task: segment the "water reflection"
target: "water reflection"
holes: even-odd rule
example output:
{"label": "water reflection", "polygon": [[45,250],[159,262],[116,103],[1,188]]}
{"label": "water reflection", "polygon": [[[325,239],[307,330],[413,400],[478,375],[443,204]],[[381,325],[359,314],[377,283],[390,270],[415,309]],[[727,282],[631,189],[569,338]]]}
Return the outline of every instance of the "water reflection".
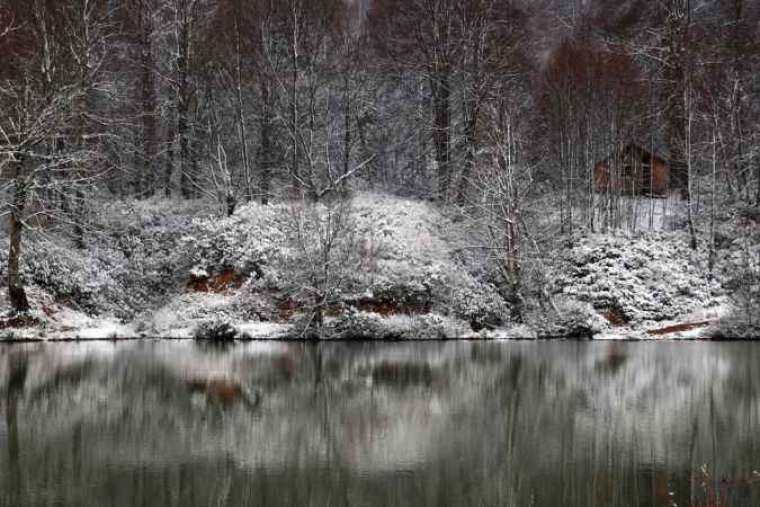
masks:
{"label": "water reflection", "polygon": [[202,348],[191,342],[139,342],[0,346],[0,390],[4,424],[0,424],[0,505],[177,505],[361,505],[716,506],[760,506],[760,415],[758,397],[760,350],[751,344],[675,343],[397,343],[321,344],[249,343],[226,349]]}

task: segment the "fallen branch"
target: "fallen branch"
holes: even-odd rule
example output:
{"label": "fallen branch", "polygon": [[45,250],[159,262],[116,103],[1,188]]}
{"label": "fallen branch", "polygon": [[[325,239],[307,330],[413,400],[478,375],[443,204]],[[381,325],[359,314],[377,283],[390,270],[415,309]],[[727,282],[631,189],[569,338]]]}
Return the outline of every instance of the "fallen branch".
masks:
{"label": "fallen branch", "polygon": [[685,323],[648,331],[647,334],[654,336],[660,336],[680,332],[688,331],[708,326],[714,322],[710,320],[706,321],[691,323]]}

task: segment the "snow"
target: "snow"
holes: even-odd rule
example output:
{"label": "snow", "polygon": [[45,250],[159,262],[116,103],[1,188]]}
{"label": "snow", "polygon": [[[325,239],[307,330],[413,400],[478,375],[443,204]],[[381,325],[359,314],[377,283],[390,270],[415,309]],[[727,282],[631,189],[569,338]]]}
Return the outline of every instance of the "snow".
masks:
{"label": "snow", "polygon": [[[715,321],[731,317],[734,302],[726,285],[760,250],[758,235],[730,236],[735,227],[719,226],[721,248],[714,273],[709,274],[706,249],[691,251],[686,233],[646,230],[577,235],[569,249],[557,238],[558,251],[546,261],[548,286],[559,312],[529,304],[525,324],[510,323],[510,309],[491,282],[493,275],[476,255],[463,254],[461,247],[472,243],[472,224],[446,212],[432,203],[363,191],[351,199],[349,252],[338,268],[343,282],[337,294],[349,304],[349,312],[329,321],[332,337],[386,337],[411,339],[466,338],[495,339],[550,337],[576,331],[579,335],[595,334],[601,339],[648,338],[647,331],[690,322]],[[203,201],[177,202],[154,199],[143,201],[113,201],[95,218],[102,233],[91,235],[86,251],[32,235],[25,244],[24,273],[39,325],[5,332],[5,338],[89,339],[151,337],[190,338],[205,321],[224,321],[234,326],[240,335],[254,339],[277,339],[297,335],[298,313],[286,321],[281,304],[303,307],[304,263],[289,234],[300,205],[285,203],[264,206],[253,202],[240,207],[232,217],[219,218]],[[232,271],[243,286],[197,293],[188,282]],[[680,215],[676,205],[663,200],[661,220],[655,222],[655,229]],[[612,308],[621,313],[629,322],[616,328],[600,316]],[[717,327],[711,326],[666,337],[700,338]],[[382,303],[388,310],[382,315],[360,305],[362,300]],[[323,203],[306,212],[322,216],[328,211]],[[0,272],[8,254],[0,250]]]}
{"label": "snow", "polygon": [[662,322],[681,317],[702,308],[707,308],[725,303],[726,294],[719,281],[709,276],[706,255],[703,251],[695,253],[689,248],[687,236],[679,233],[652,233],[633,238],[598,234],[583,238],[566,254],[554,271],[556,292],[589,302],[599,310],[616,308],[633,324],[640,326],[656,326]]}
{"label": "snow", "polygon": [[[398,304],[426,301],[447,321],[444,325],[453,337],[469,333],[469,326],[458,319],[469,321],[482,312],[503,316],[507,310],[494,288],[474,278],[466,267],[450,258],[452,224],[432,204],[383,195],[360,192],[352,201],[350,219],[359,246],[345,272],[344,295],[349,298],[368,296],[397,300]],[[292,204],[263,205],[251,203],[240,208],[232,217],[221,219],[201,219],[193,221],[198,233],[182,238],[179,248],[187,252],[188,276],[207,276],[224,265],[250,277],[240,290],[221,294],[181,293],[151,312],[145,325],[158,335],[183,326],[192,326],[212,317],[222,317],[240,329],[240,322],[251,322],[255,332],[244,332],[252,337],[280,336],[290,328],[283,325],[271,325],[271,333],[250,317],[277,317],[277,311],[263,295],[270,291],[287,291],[298,265],[298,256],[286,233],[291,224],[294,211]],[[419,318],[410,323],[399,315],[399,323],[389,320],[386,324],[388,331],[409,335],[409,329],[417,329]],[[316,213],[327,213],[323,205],[315,207]],[[259,280],[253,266],[257,266],[264,274]]]}
{"label": "snow", "polygon": [[276,339],[287,336],[291,332],[292,326],[287,324],[267,322],[245,322],[243,323],[233,323],[234,326],[243,337],[247,339],[257,340],[272,339]]}
{"label": "snow", "polygon": [[139,336],[132,326],[121,324],[117,322],[100,320],[94,323],[93,327],[84,327],[75,331],[75,338],[86,340],[103,339],[133,338]]}
{"label": "snow", "polygon": [[[615,229],[626,232],[672,232],[684,218],[686,214],[686,204],[676,192],[664,197],[632,196],[615,196],[620,214],[620,226]],[[595,200],[596,206],[602,209],[605,195],[596,195]],[[605,215],[600,212],[597,217],[598,223],[605,223]]]}
{"label": "snow", "polygon": [[206,278],[210,276],[210,275],[207,270],[203,267],[199,265],[195,265],[189,272],[192,277],[199,279]]}

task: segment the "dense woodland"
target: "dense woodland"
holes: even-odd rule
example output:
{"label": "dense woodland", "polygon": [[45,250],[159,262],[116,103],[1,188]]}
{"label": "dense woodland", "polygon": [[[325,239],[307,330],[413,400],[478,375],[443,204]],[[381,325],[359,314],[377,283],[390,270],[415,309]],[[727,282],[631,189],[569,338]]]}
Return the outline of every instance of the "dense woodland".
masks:
{"label": "dense woodland", "polygon": [[[0,0],[0,174],[8,226],[8,275],[10,302],[19,311],[29,307],[19,266],[26,236],[51,231],[84,250],[100,202],[118,199],[208,200],[217,204],[220,215],[230,215],[251,200],[264,205],[293,200],[334,204],[352,192],[368,190],[427,200],[483,223],[482,250],[494,251],[509,298],[520,300],[524,249],[536,247],[545,235],[603,232],[640,222],[663,196],[646,195],[632,203],[626,196],[642,194],[639,189],[612,185],[600,191],[594,181],[593,164],[607,157],[616,172],[615,152],[632,141],[665,159],[671,167],[670,188],[686,205],[687,214],[678,228],[689,233],[692,249],[715,250],[714,211],[728,203],[750,216],[760,203],[760,3],[749,0],[129,0]],[[328,225],[318,240],[326,257],[337,230]],[[708,228],[694,226],[701,218]]]}

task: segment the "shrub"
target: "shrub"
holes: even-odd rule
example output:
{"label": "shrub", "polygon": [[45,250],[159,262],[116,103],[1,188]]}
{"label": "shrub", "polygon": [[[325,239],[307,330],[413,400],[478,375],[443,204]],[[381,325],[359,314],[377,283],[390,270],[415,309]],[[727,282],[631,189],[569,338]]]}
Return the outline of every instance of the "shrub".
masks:
{"label": "shrub", "polygon": [[716,338],[733,338],[756,337],[760,334],[760,254],[752,255],[747,251],[743,263],[736,269],[726,285],[730,292],[734,307],[732,314],[721,322],[716,333]]}
{"label": "shrub", "polygon": [[200,324],[194,331],[194,339],[199,340],[208,341],[214,343],[224,343],[234,341],[238,336],[238,332],[232,325],[225,321],[208,321]]}

